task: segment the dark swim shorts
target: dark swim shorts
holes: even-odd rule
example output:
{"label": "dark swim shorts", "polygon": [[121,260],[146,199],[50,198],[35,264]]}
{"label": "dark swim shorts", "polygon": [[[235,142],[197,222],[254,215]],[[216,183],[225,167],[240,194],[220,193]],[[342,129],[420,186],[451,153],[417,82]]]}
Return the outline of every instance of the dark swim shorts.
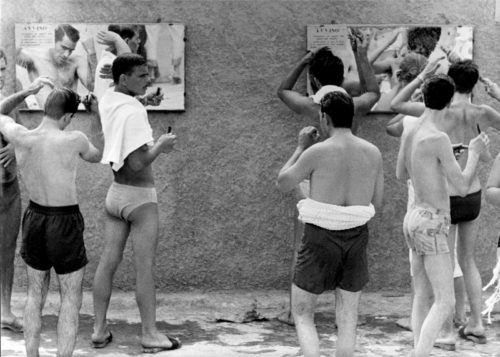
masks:
{"label": "dark swim shorts", "polygon": [[456,223],[471,221],[477,218],[479,215],[481,207],[481,190],[463,197],[459,196],[450,196],[450,208],[451,224],[458,224]]}
{"label": "dark swim shorts", "polygon": [[293,280],[294,284],[300,288],[314,294],[320,294],[326,290],[332,290],[338,288],[348,291],[355,292],[360,291],[368,281],[368,269],[366,251],[369,236],[367,224],[347,230],[332,231],[310,224],[306,224],[302,241],[298,254]]}
{"label": "dark swim shorts", "polygon": [[22,225],[22,240],[21,255],[26,264],[34,269],[44,271],[54,267],[56,273],[60,275],[74,272],[84,267],[88,263],[83,239],[84,223],[83,218],[80,212],[78,205],[55,207],[48,207],[42,206],[30,201],[29,205],[24,213]]}

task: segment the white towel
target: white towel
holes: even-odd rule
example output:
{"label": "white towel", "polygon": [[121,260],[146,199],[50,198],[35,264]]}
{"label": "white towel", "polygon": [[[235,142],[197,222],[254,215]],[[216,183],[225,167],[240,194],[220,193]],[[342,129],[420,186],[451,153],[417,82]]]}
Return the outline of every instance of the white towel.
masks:
{"label": "white towel", "polygon": [[375,209],[373,205],[365,206],[361,205],[345,206],[341,206],[323,203],[308,198],[298,202],[297,206],[299,213],[299,220],[305,223],[309,223],[330,230],[342,230],[354,228],[362,225],[368,222],[375,214]]}
{"label": "white towel", "polygon": [[145,108],[138,100],[131,96],[119,92],[115,92],[114,88],[110,88],[103,95],[99,103],[99,109],[105,142],[103,154],[102,163],[107,164],[112,163],[112,169],[118,171],[123,165],[124,161],[129,154],[145,144],[152,145],[153,143],[152,129],[147,118],[147,112]]}
{"label": "white towel", "polygon": [[324,96],[328,93],[333,92],[341,92],[345,94],[347,94],[346,90],[343,88],[338,86],[332,85],[327,85],[322,87],[314,94],[315,95],[310,96],[313,100],[314,103],[319,104]]}

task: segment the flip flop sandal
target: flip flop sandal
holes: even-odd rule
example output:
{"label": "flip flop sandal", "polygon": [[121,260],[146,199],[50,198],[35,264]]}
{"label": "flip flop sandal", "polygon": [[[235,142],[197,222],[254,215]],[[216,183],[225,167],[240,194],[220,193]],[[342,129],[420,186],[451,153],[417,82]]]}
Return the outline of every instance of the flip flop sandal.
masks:
{"label": "flip flop sandal", "polygon": [[16,317],[12,322],[1,322],[1,329],[6,329],[16,333],[20,333],[23,332],[23,325],[20,319]]}
{"label": "flip flop sandal", "polygon": [[461,326],[458,330],[458,333],[460,337],[466,340],[472,341],[477,344],[486,344],[487,340],[486,336],[484,335],[478,335],[471,332],[469,332],[465,333],[465,326]]}
{"label": "flip flop sandal", "polygon": [[146,346],[142,343],[142,352],[145,353],[157,353],[163,351],[167,351],[179,349],[182,345],[180,340],[176,338],[168,336],[167,337],[170,341],[172,345],[170,347],[156,346]]}
{"label": "flip flop sandal", "polygon": [[112,342],[113,336],[111,332],[112,331],[109,331],[109,335],[102,341],[91,341],[91,344],[93,348],[100,349],[104,348],[109,344]]}

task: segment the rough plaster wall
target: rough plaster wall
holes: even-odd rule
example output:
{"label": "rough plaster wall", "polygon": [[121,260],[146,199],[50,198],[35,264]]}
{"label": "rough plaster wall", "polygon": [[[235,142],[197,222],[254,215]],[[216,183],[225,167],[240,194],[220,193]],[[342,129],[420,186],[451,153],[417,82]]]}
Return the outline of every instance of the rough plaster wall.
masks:
{"label": "rough plaster wall", "polygon": [[[448,0],[439,2],[411,0],[356,1],[204,1],[200,0],[154,1],[123,1],[3,0],[2,5],[2,42],[10,57],[14,56],[14,24],[18,22],[141,22],[172,21],[185,23],[187,27],[186,62],[186,111],[182,113],[150,113],[150,121],[157,137],[170,124],[178,137],[178,151],[159,158],[154,164],[160,204],[160,234],[156,264],[157,286],[164,290],[251,288],[286,288],[289,280],[289,266],[292,254],[294,203],[293,198],[279,193],[274,186],[276,174],[295,147],[297,131],[303,126],[313,124],[294,114],[276,98],[276,87],[306,49],[306,24],[330,23],[411,24],[469,24],[475,26],[474,56],[483,73],[499,83],[500,75],[498,60],[500,29],[493,21],[494,0],[480,2]],[[386,182],[386,205],[371,224],[371,241],[369,247],[371,278],[368,289],[406,288],[409,284],[407,253],[401,235],[401,225],[406,205],[405,185],[395,181],[394,171],[398,140],[385,135],[384,124],[390,116],[370,116],[360,129],[360,134],[380,147],[385,160]],[[81,163],[78,184],[82,210],[86,220],[86,244],[90,261],[85,279],[85,286],[90,288],[103,242],[103,203],[112,175],[106,166]],[[477,254],[480,269],[485,280],[493,263],[493,252],[499,226],[495,208],[484,202]],[[134,288],[133,251],[128,243],[122,264],[115,278],[115,286],[124,289]],[[88,131],[88,120],[81,114],[72,127]],[[24,114],[22,120],[29,126],[37,125],[39,114]],[[16,274],[17,285],[25,286],[24,274]],[[480,89],[476,98],[480,101],[490,101]],[[482,167],[483,183],[489,171],[488,163]],[[494,154],[499,152],[499,137],[495,136]],[[300,79],[298,87],[304,90],[304,80]],[[18,258],[17,268],[24,265]]]}

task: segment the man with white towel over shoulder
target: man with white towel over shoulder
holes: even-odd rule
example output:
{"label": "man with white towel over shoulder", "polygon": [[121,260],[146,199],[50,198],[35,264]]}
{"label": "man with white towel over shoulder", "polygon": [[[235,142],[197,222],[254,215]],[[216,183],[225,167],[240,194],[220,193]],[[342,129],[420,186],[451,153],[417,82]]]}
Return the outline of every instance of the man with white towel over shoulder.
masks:
{"label": "man with white towel over shoulder", "polygon": [[314,306],[319,295],[326,290],[335,289],[336,303],[336,321],[338,328],[336,356],[353,356],[355,344],[358,307],[361,290],[368,280],[366,249],[368,238],[367,223],[382,205],[383,189],[383,170],[381,153],[374,145],[354,135],[352,129],[354,106],[352,98],[346,92],[337,90],[324,95],[320,102],[321,110],[320,120],[321,130],[328,135],[326,140],[319,142],[317,128],[307,127],[300,131],[297,149],[278,174],[278,187],[285,192],[292,191],[303,179],[310,179],[310,196],[298,203],[299,219],[306,224],[298,255],[292,285],[292,312],[302,352],[307,357],[320,357],[319,340],[314,323]]}
{"label": "man with white towel over shoulder", "polygon": [[182,345],[177,338],[167,336],[160,332],[156,325],[156,304],[155,285],[153,276],[154,258],[157,245],[159,220],[156,193],[151,163],[161,154],[172,152],[176,141],[176,136],[170,133],[162,134],[155,143],[145,107],[134,97],[144,94],[151,82],[146,61],[141,55],[127,53],[118,56],[113,62],[112,71],[115,86],[104,93],[99,104],[105,142],[102,162],[111,165],[114,177],[106,198],[105,235],[105,247],[95,274],[93,290],[95,319],[92,340],[93,348],[103,348],[112,341],[112,334],[106,323],[106,315],[112,293],[112,279],[122,258],[124,248],[128,238],[132,239],[136,277],[136,298],[142,322],[141,346],[144,353],[155,353],[160,351],[177,349]]}

